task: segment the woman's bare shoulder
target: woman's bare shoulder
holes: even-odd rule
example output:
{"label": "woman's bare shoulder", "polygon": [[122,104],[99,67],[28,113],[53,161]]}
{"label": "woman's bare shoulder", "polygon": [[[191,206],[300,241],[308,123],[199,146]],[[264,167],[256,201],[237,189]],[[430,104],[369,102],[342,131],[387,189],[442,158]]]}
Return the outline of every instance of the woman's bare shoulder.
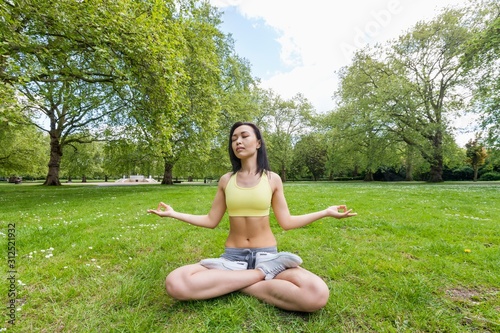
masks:
{"label": "woman's bare shoulder", "polygon": [[272,171],[266,171],[267,174],[269,179],[274,179],[280,181],[281,181],[281,177],[276,173]]}
{"label": "woman's bare shoulder", "polygon": [[270,183],[273,189],[274,190],[277,186],[281,186],[282,185],[282,181],[280,176],[276,173],[271,171],[268,171],[266,172]]}
{"label": "woman's bare shoulder", "polygon": [[225,188],[227,184],[233,173],[231,172],[229,172],[225,174],[219,179],[219,185],[220,187]]}

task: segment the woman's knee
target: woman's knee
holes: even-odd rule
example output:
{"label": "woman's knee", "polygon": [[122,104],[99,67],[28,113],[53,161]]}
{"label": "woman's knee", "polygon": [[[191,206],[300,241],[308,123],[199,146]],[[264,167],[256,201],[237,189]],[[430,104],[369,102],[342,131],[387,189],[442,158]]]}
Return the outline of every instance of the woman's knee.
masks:
{"label": "woman's knee", "polygon": [[190,298],[189,292],[189,288],[186,284],[183,278],[174,272],[172,272],[166,277],[165,284],[167,294],[173,298],[179,300],[189,300]]}
{"label": "woman's knee", "polygon": [[314,310],[315,309],[314,311],[318,310],[324,307],[327,303],[329,298],[330,292],[328,287],[325,282],[321,280],[321,281],[322,282],[315,286],[314,291],[315,289],[316,299],[313,306]]}
{"label": "woman's knee", "polygon": [[302,303],[305,312],[314,312],[319,310],[325,306],[328,301],[330,292],[328,287],[322,279],[319,278],[312,281],[305,287],[306,295]]}

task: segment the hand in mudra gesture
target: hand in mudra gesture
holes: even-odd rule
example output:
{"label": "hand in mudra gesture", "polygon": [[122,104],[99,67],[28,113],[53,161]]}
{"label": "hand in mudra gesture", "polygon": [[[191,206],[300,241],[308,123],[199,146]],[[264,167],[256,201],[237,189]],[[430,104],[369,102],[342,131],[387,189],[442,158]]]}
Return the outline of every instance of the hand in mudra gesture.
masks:
{"label": "hand in mudra gesture", "polygon": [[169,205],[166,204],[162,202],[160,202],[157,208],[158,209],[148,209],[147,212],[150,213],[155,214],[161,217],[169,217],[175,212],[173,208]]}
{"label": "hand in mudra gesture", "polygon": [[357,215],[357,213],[353,213],[351,208],[348,210],[346,205],[340,205],[336,206],[331,206],[326,210],[329,217],[330,216],[338,219],[355,216]]}

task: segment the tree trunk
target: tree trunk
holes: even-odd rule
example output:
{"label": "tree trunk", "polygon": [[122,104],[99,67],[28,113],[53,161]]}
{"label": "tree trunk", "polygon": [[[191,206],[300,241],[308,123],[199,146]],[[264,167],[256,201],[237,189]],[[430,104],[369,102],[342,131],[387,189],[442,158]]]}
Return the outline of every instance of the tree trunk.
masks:
{"label": "tree trunk", "polygon": [[442,166],[437,165],[433,165],[430,169],[430,175],[429,182],[443,182],[442,173]]}
{"label": "tree trunk", "polygon": [[413,175],[413,165],[411,162],[406,165],[406,171],[405,180],[408,181],[412,181],[414,180]]}
{"label": "tree trunk", "polygon": [[473,167],[474,171],[473,180],[473,182],[477,182],[478,174],[479,165],[475,164]]}
{"label": "tree trunk", "polygon": [[364,181],[372,181],[374,180],[373,176],[373,172],[370,170],[366,170],[366,172],[365,176]]}
{"label": "tree trunk", "polygon": [[173,185],[172,172],[174,164],[170,162],[165,158],[164,161],[164,171],[163,178],[161,184],[166,185]]}
{"label": "tree trunk", "polygon": [[354,170],[352,172],[352,177],[358,177],[359,175],[359,166],[357,165],[355,165]]}
{"label": "tree trunk", "polygon": [[280,172],[280,176],[282,180],[282,182],[286,182],[286,167],[284,166],[282,166]]}
{"label": "tree trunk", "polygon": [[59,177],[60,166],[60,162],[62,157],[62,148],[60,144],[59,137],[51,132],[50,135],[50,157],[48,165],[48,173],[45,181],[43,185],[50,186],[61,186],[61,183]]}
{"label": "tree trunk", "polygon": [[406,150],[406,163],[405,167],[406,171],[405,180],[408,181],[413,181],[413,171],[414,149],[411,145],[407,145]]}
{"label": "tree trunk", "polygon": [[441,131],[437,131],[434,137],[433,143],[433,147],[434,151],[430,171],[430,177],[429,182],[443,182],[442,174],[443,172],[443,162],[442,139],[442,135]]}

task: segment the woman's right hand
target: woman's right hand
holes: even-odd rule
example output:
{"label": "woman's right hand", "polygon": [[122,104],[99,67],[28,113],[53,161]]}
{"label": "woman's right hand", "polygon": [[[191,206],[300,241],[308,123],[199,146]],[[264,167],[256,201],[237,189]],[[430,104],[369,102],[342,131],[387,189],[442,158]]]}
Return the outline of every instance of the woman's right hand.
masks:
{"label": "woman's right hand", "polygon": [[170,206],[162,202],[160,202],[157,208],[158,209],[148,209],[147,212],[150,213],[155,214],[161,217],[171,217],[174,212],[175,212],[173,208]]}

